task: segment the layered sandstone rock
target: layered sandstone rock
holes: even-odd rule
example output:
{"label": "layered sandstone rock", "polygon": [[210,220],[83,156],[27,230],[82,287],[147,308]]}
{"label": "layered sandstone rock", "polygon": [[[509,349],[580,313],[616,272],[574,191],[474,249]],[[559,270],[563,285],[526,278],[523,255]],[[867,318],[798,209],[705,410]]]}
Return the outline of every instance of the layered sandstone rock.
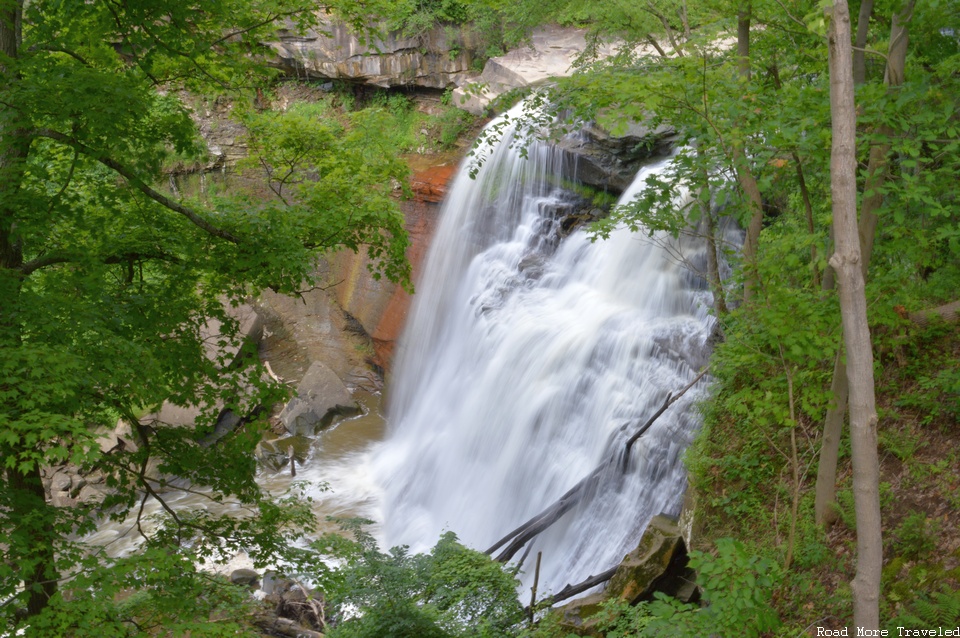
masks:
{"label": "layered sandstone rock", "polygon": [[437,27],[415,37],[407,37],[397,31],[390,32],[382,39],[364,42],[353,33],[348,26],[330,17],[323,16],[317,29],[301,34],[290,31],[281,32],[279,41],[267,43],[277,54],[273,64],[291,76],[306,79],[343,79],[387,88],[400,86],[442,89],[458,86],[474,75],[471,69],[479,43],[469,30]]}

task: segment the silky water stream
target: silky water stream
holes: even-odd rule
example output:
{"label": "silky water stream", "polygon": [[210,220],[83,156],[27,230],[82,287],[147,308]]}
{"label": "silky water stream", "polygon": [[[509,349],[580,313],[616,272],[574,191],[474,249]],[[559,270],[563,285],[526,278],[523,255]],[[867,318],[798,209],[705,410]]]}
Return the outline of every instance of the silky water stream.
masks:
{"label": "silky water stream", "polygon": [[[702,262],[702,246],[681,246],[667,238],[617,231],[606,241],[592,242],[582,230],[562,238],[561,220],[570,197],[559,184],[565,158],[560,150],[534,142],[522,158],[512,131],[507,128],[499,145],[480,151],[488,154],[474,180],[463,167],[448,193],[394,368],[396,381],[390,393],[388,437],[372,452],[371,469],[380,487],[382,535],[388,546],[407,543],[414,551],[428,549],[446,529],[455,532],[465,544],[482,550],[547,506],[593,470],[662,404],[667,394],[687,386],[704,364],[712,321],[704,281],[676,257],[682,252]],[[681,457],[699,425],[694,404],[703,394],[702,382],[665,413],[634,447],[627,472],[602,481],[591,494],[533,542],[532,552],[542,551],[541,591],[554,591],[616,565],[635,543],[654,514],[678,514],[686,481]],[[650,174],[666,169],[668,158],[643,168],[621,201],[631,200]]]}
{"label": "silky water stream", "polygon": [[[512,128],[506,127],[499,142],[477,149],[486,159],[472,180],[469,165],[462,167],[449,190],[396,359],[387,408],[389,424],[384,438],[377,397],[364,398],[367,415],[322,433],[296,479],[329,486],[329,490],[312,489],[318,515],[361,516],[375,520],[374,532],[385,548],[404,543],[416,551],[429,549],[444,531],[454,531],[465,545],[483,549],[547,506],[593,470],[662,404],[667,394],[688,385],[704,364],[712,321],[705,284],[677,255],[703,262],[702,247],[620,230],[594,244],[581,229],[566,236],[561,223],[574,197],[559,179],[570,159],[552,146],[532,142],[523,158]],[[543,551],[539,590],[546,594],[612,567],[634,547],[648,521],[658,513],[678,514],[686,481],[681,457],[699,425],[694,405],[704,390],[701,382],[670,408],[634,446],[627,470],[601,482],[577,507],[532,541],[531,552]],[[95,540],[112,545],[112,554],[129,552],[138,541],[129,526],[106,525]],[[620,201],[628,201],[644,184],[645,177],[666,167],[666,158],[644,168]],[[275,493],[290,485],[289,473],[262,472],[261,483]],[[184,504],[198,505],[196,495],[183,494]]]}

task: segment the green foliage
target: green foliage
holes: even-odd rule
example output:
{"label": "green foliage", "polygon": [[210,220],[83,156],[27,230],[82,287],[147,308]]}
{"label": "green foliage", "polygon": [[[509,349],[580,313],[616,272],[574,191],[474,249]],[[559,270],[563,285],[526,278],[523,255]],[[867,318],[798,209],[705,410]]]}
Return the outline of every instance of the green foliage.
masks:
{"label": "green foliage", "polygon": [[955,562],[957,555],[956,551],[949,557],[924,556],[925,560],[915,561],[899,556],[888,562],[883,568],[884,594],[882,617],[890,619],[885,623],[887,627],[906,626],[949,626],[957,621],[960,598],[960,567],[947,567],[944,563]]}
{"label": "green foliage", "polygon": [[[275,225],[292,224],[304,248],[274,246],[275,251],[309,251],[318,247],[347,248],[357,252],[364,246],[377,268],[373,273],[378,279],[382,272],[391,280],[409,282],[409,267],[404,258],[407,242],[402,216],[392,196],[393,183],[404,184],[407,170],[386,137],[379,134],[390,122],[387,114],[377,109],[367,109],[346,115],[342,124],[334,120],[317,118],[301,107],[284,113],[247,114],[245,121],[250,137],[250,154],[246,161],[249,166],[261,166],[265,170],[269,186],[281,204],[274,208],[267,205],[261,208],[257,224],[266,237],[276,235]],[[220,201],[220,210],[250,219],[251,202],[242,202],[240,209],[227,208],[232,204]],[[293,263],[309,261],[305,253],[291,255]]]}
{"label": "green foliage", "polygon": [[949,627],[954,625],[960,617],[960,591],[943,586],[940,591],[936,591],[931,594],[921,594],[906,605],[896,617],[887,622],[888,631],[892,632],[897,631],[896,627]]}
{"label": "green foliage", "polygon": [[936,522],[929,519],[923,514],[918,512],[913,512],[905,517],[893,533],[895,539],[894,547],[898,554],[910,559],[917,559],[931,555],[936,549],[936,537],[939,531],[939,527]]}
{"label": "green foliage", "polygon": [[252,610],[249,589],[230,584],[225,579],[198,571],[195,561],[197,556],[155,548],[130,557],[117,560],[107,566],[94,564],[71,580],[42,613],[30,621],[30,631],[36,635],[105,638],[142,636],[162,631],[164,635],[227,636],[248,635],[241,621]]}
{"label": "green foliage", "polygon": [[778,617],[771,603],[772,593],[782,576],[776,564],[769,560],[751,554],[743,544],[730,538],[723,538],[716,541],[716,555],[702,552],[691,552],[689,565],[698,571],[698,583],[702,590],[704,605],[685,604],[659,593],[653,601],[641,603],[634,607],[616,601],[605,605],[600,628],[608,638],[653,637],[658,636],[696,637],[710,635],[723,637],[756,636],[776,630],[780,625]]}
{"label": "green foliage", "polygon": [[[315,4],[298,0],[216,0],[199,4],[180,0],[113,4],[44,1],[3,3],[0,41],[20,45],[0,59],[0,333],[0,549],[0,634],[30,627],[35,635],[90,635],[99,625],[105,635],[142,635],[138,625],[170,628],[170,632],[228,634],[237,624],[212,618],[236,603],[233,592],[187,566],[200,559],[216,559],[243,547],[258,564],[304,560],[289,544],[313,525],[307,502],[291,496],[276,502],[256,486],[252,453],[263,426],[256,408],[284,399],[286,390],[268,379],[226,309],[267,288],[292,293],[312,280],[316,257],[330,250],[367,248],[381,273],[407,283],[406,235],[390,194],[403,169],[376,134],[385,124],[376,112],[355,115],[341,129],[318,121],[319,112],[249,116],[259,157],[272,173],[278,201],[261,202],[233,193],[194,200],[168,196],[155,188],[167,166],[198,161],[205,152],[188,108],[176,97],[182,89],[230,94],[240,104],[248,90],[271,80],[259,54],[278,26],[305,26],[315,20]],[[243,506],[244,517],[219,517],[205,511],[173,511],[154,533],[143,527],[146,556],[113,561],[79,542],[100,517],[126,518],[166,486],[166,475],[175,475],[217,503],[229,498]],[[109,492],[103,503],[56,509],[46,502],[41,470],[67,463],[104,475]],[[138,422],[144,408],[153,411],[165,401],[201,409],[196,428],[173,428]],[[120,416],[131,426],[130,444],[102,453],[97,437],[115,427]],[[219,322],[222,346],[238,346],[238,357],[209,353],[203,326]],[[224,408],[244,418],[239,428],[213,442],[213,427]]]}
{"label": "green foliage", "polygon": [[351,546],[338,538],[321,539],[315,546],[323,549],[336,548],[336,555],[346,558],[347,564],[342,573],[342,582],[330,592],[339,617],[336,626],[328,635],[335,638],[392,636],[413,638],[421,636],[493,638],[510,634],[513,626],[520,620],[522,610],[516,596],[516,582],[503,566],[484,554],[462,547],[452,533],[445,533],[429,554],[412,555],[404,547],[396,547],[385,553],[379,550],[371,537],[354,523],[353,530],[357,539]]}

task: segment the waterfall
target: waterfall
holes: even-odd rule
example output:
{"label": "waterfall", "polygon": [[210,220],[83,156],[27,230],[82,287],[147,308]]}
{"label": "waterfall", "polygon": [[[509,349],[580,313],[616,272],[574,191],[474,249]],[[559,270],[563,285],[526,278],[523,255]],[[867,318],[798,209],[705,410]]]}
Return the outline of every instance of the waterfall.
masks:
{"label": "waterfall", "polygon": [[[561,152],[546,144],[532,143],[523,159],[512,128],[505,128],[501,142],[485,147],[486,160],[473,180],[463,167],[449,190],[397,358],[388,407],[389,433],[372,457],[372,470],[382,489],[382,533],[388,546],[407,544],[415,551],[430,548],[444,530],[454,531],[465,544],[482,550],[547,506],[596,467],[662,404],[667,394],[685,386],[702,367],[712,320],[708,313],[710,297],[701,279],[675,257],[680,247],[671,238],[616,231],[609,240],[592,243],[582,230],[563,237],[559,221],[571,198],[559,179],[564,161]],[[614,566],[634,547],[650,518],[662,512],[678,514],[686,480],[681,458],[699,423],[693,403],[702,396],[702,383],[666,412],[634,447],[628,472],[605,481],[577,507],[533,541],[532,556],[542,550],[541,592],[555,591]],[[664,170],[668,159],[643,168],[622,201],[631,199],[649,174]]]}

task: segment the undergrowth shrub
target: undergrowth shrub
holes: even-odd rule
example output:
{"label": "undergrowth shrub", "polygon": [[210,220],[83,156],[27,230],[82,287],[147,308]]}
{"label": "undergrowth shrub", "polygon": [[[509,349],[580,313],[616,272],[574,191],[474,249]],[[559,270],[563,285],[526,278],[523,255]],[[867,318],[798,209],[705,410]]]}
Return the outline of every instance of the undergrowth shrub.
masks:
{"label": "undergrowth shrub", "polygon": [[412,554],[404,547],[396,547],[387,552],[380,551],[373,539],[357,523],[351,526],[356,538],[354,542],[328,536],[314,545],[319,548],[335,550],[333,555],[347,563],[339,572],[342,579],[328,593],[334,609],[335,626],[326,634],[332,638],[380,638],[386,636],[397,638],[441,638],[445,637],[494,638],[510,635],[522,616],[522,608],[517,598],[515,578],[487,555],[462,546],[452,532],[445,533],[429,554]]}
{"label": "undergrowth shrub", "polygon": [[716,554],[695,551],[690,553],[690,566],[697,570],[702,593],[703,605],[682,603],[661,593],[656,594],[654,601],[641,603],[633,607],[621,602],[608,603],[605,607],[605,616],[600,627],[608,638],[629,638],[669,636],[679,638],[697,638],[710,635],[721,637],[750,637],[777,630],[780,624],[778,616],[771,603],[773,591],[783,575],[774,561],[751,554],[745,545],[733,539],[723,538],[716,541]]}

